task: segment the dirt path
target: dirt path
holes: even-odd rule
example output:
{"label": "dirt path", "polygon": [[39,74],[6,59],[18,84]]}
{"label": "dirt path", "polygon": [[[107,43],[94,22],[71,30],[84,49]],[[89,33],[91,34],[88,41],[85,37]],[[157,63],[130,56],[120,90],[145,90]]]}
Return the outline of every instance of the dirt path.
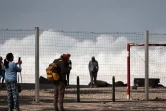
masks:
{"label": "dirt path", "polygon": [[[64,107],[66,111],[117,111],[115,110],[124,111],[166,111],[166,101],[162,100],[154,101],[148,101],[134,100],[128,101],[124,99],[126,97],[124,92],[118,93],[116,94],[119,94],[115,97],[118,98],[119,95],[122,99],[123,100],[117,99],[116,98],[116,102],[112,102],[111,98],[111,94],[108,90],[98,88],[96,89],[81,89],[81,102],[77,103],[76,98],[76,89],[74,88],[68,88],[66,91],[64,102]],[[39,103],[35,103],[34,100],[34,93],[35,95],[34,89],[24,89],[20,94],[20,107],[22,110],[23,111],[53,111],[53,89],[49,88],[51,89],[41,89],[40,92],[40,101]],[[0,90],[0,111],[7,111],[7,93],[5,89],[4,90]]]}

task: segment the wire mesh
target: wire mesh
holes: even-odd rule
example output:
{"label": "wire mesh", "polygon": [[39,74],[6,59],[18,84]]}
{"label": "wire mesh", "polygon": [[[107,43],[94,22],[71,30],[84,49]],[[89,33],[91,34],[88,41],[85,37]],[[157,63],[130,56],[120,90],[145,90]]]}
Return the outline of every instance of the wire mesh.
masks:
{"label": "wire mesh", "polygon": [[[117,84],[118,88],[116,88],[116,98],[120,100],[126,98],[126,85],[125,85],[127,81],[126,78],[126,58],[127,54],[126,49],[126,44],[131,42],[138,43],[142,43],[143,41],[143,34],[141,33],[105,33],[83,32],[65,32],[61,31],[47,30],[46,32],[44,29],[40,35],[40,75],[46,77],[45,71],[45,67],[55,59],[60,57],[61,54],[66,53],[70,53],[71,55],[72,64],[72,68],[70,76],[70,85],[76,85],[76,77],[79,76],[80,78],[80,83],[81,87],[80,91],[81,95],[81,101],[99,101],[108,100],[108,101],[112,99],[112,90],[110,86],[109,87],[101,88],[100,87],[96,88],[89,88],[88,85],[90,81],[90,77],[88,69],[89,60],[90,61],[92,56],[96,56],[95,57],[99,64],[99,70],[97,78],[99,80],[107,82],[108,84],[112,84],[112,76],[116,76],[115,77]],[[121,81],[122,84],[118,84]],[[66,89],[69,91],[70,93],[70,89]]]}
{"label": "wire mesh", "polygon": [[[40,30],[40,37],[39,41],[40,45],[40,56],[39,54],[40,62],[40,76],[46,77],[46,73],[45,70],[51,62],[58,58],[63,54],[69,53],[71,54],[72,68],[70,75],[70,82],[71,88],[66,88],[66,99],[69,101],[76,100],[76,79],[78,75],[80,78],[80,83],[81,87],[80,91],[81,97],[81,101],[103,101],[112,99],[112,91],[111,87],[112,81],[112,77],[115,76],[116,88],[116,93],[115,95],[117,100],[122,100],[126,99],[126,87],[127,81],[126,77],[127,67],[127,59],[126,61],[127,54],[126,47],[127,43],[144,43],[144,33],[105,33],[83,32],[69,32],[50,30]],[[16,63],[18,57],[21,56],[23,63],[22,65],[23,71],[22,70],[23,83],[33,84],[35,81],[35,55],[35,43],[34,30],[0,30],[0,48],[1,50],[0,55],[5,59],[6,54],[10,52],[14,53]],[[165,49],[161,48],[152,48],[153,56],[150,55],[150,59],[152,58],[151,64],[152,64],[150,71],[150,77],[160,78],[160,82],[164,84],[165,74],[164,76],[165,71],[164,67],[165,61]],[[131,73],[131,86],[133,83],[133,79],[137,77],[144,77],[144,61],[143,48],[136,48],[132,47],[133,55],[131,59],[134,62],[131,62],[132,69]],[[99,64],[99,70],[97,80],[99,80],[107,82],[108,87],[89,88],[88,85],[90,81],[90,77],[88,69],[88,65],[90,60],[94,55]],[[150,43],[165,43],[165,34],[150,34]],[[52,94],[54,90],[41,89],[39,94],[43,95],[43,98],[48,96],[48,93]],[[138,90],[132,90],[131,94],[137,95],[140,91],[143,97],[144,89]],[[160,87],[156,90],[159,92],[164,92]],[[160,68],[156,71],[154,70],[156,67]],[[50,99],[54,98],[51,94]],[[150,94],[154,92],[153,88]],[[140,64],[135,66],[134,63]],[[162,93],[163,98],[166,96]],[[155,61],[162,62],[160,64]],[[161,74],[158,73],[161,72]]]}
{"label": "wire mesh", "polygon": [[34,61],[35,60],[34,57],[35,46],[34,45],[35,42],[34,37],[34,30],[0,30],[0,50],[1,48],[0,54],[3,58],[4,60],[5,58],[7,53],[8,53],[12,52],[14,55],[14,62],[16,62],[18,61],[18,57],[22,57],[21,58],[23,62],[22,67],[23,67],[22,74],[23,82],[26,83],[33,83],[35,82],[35,78],[34,74],[35,70]]}
{"label": "wire mesh", "polygon": [[[161,47],[157,46],[159,47],[153,47],[153,51],[151,51],[151,55],[149,57],[150,61],[151,60],[149,64],[152,64],[149,70],[150,70],[149,75],[150,79],[151,77],[158,78],[160,79],[158,87],[153,87],[155,88],[151,89],[149,95],[150,99],[161,100],[166,100],[166,87],[165,89],[166,85],[166,66],[165,68],[166,62],[166,46],[159,46]],[[156,34],[150,34],[149,37],[150,35],[149,42],[152,44],[165,44],[166,42],[166,34],[160,34],[154,33]]]}
{"label": "wire mesh", "polygon": [[[165,66],[166,58],[165,54],[166,46],[149,46],[149,99],[156,100],[154,99],[161,100],[166,99],[165,91],[166,93],[165,85],[166,87],[165,79],[166,75],[165,73],[166,69]],[[130,62],[131,80],[131,86],[138,86],[138,88],[137,89],[133,88],[131,91],[131,98],[134,99],[139,99],[144,100],[145,94],[144,82],[145,74],[145,54],[144,47],[142,46],[131,46],[130,51]],[[150,36],[150,39],[152,39],[152,36]]]}
{"label": "wire mesh", "polygon": [[[22,69],[23,69],[21,74],[22,76],[22,83],[34,83],[35,81],[35,67],[34,63],[35,59],[34,53],[35,54],[35,44],[34,30],[11,30],[5,29],[7,30],[0,30],[0,56],[2,56],[4,60],[6,57],[7,53],[13,53],[14,57],[14,62],[16,62],[18,61],[18,57],[21,57],[22,62],[23,61],[22,65]],[[23,100],[27,100],[29,97],[31,102],[32,101],[34,97],[34,90],[31,89],[34,89],[34,86],[30,88],[28,85],[28,89],[25,89],[25,87],[22,88],[24,89],[21,94],[20,92],[21,100],[21,102],[23,98]],[[3,102],[7,103],[6,97],[7,95],[7,94],[6,90],[2,89],[0,89],[1,91],[0,96]],[[19,83],[21,83],[21,79],[19,76],[18,81],[19,79]],[[4,96],[5,98],[3,101]]]}

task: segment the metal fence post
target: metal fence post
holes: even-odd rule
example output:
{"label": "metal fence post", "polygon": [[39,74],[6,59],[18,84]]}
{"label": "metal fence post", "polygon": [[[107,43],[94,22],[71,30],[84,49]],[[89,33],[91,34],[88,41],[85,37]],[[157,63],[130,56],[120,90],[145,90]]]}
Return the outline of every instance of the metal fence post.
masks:
{"label": "metal fence post", "polygon": [[115,102],[115,77],[113,75],[112,80],[112,101]]}
{"label": "metal fence post", "polygon": [[79,80],[79,76],[77,76],[77,102],[80,102],[80,89]]}
{"label": "metal fence post", "polygon": [[38,104],[39,100],[39,27],[35,27],[35,100]]}
{"label": "metal fence post", "polygon": [[130,97],[130,44],[127,44],[127,53],[128,51],[127,60],[127,98],[129,101]]}
{"label": "metal fence post", "polygon": [[145,31],[145,99],[146,101],[149,100],[149,32],[147,31]]}

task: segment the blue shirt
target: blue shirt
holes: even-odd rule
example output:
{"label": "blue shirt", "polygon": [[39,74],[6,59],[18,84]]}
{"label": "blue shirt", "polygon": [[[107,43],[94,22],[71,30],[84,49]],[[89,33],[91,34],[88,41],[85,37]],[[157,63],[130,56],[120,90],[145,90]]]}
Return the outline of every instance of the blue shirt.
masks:
{"label": "blue shirt", "polygon": [[9,64],[9,68],[5,69],[6,72],[5,79],[9,81],[17,81],[17,72],[21,72],[22,69],[20,64],[19,67],[15,64],[17,63],[11,62],[9,62],[8,66]]}

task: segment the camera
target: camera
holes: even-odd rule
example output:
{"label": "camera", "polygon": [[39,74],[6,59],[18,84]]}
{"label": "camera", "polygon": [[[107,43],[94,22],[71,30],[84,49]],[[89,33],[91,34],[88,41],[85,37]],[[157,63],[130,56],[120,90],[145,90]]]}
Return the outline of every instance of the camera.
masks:
{"label": "camera", "polygon": [[19,63],[21,61],[21,57],[19,57],[18,60]]}

